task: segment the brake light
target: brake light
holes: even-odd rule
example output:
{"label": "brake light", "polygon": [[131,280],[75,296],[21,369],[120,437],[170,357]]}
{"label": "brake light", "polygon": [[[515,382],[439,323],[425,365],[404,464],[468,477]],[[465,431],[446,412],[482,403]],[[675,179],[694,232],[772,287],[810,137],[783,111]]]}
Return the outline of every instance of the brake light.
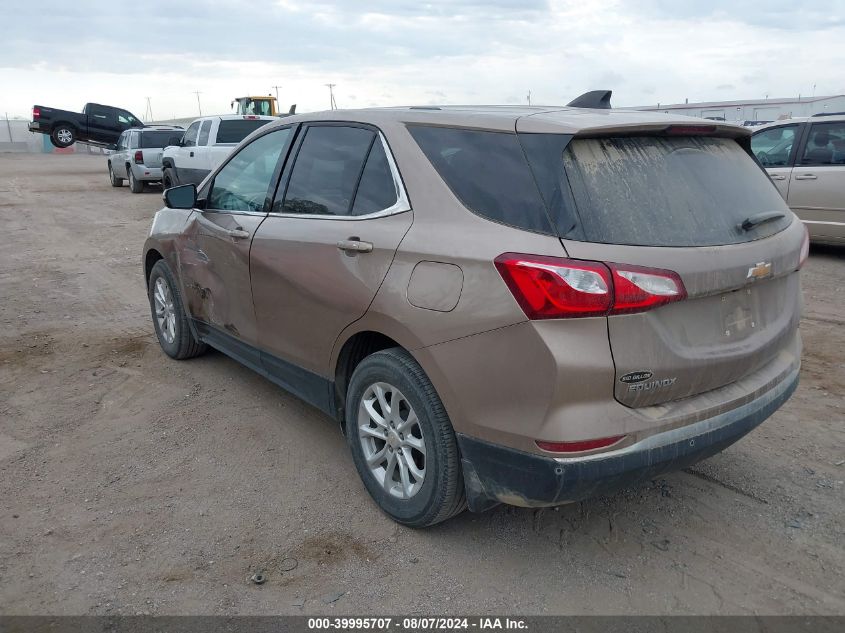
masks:
{"label": "brake light", "polygon": [[37,119],[41,117],[40,109],[37,107],[33,107],[32,111],[32,115],[33,119]]}
{"label": "brake light", "polygon": [[798,269],[801,269],[808,258],[809,252],[809,236],[808,231],[806,225],[803,225],[804,233],[801,246],[798,265]]}
{"label": "brake light", "polygon": [[141,150],[137,150],[134,155],[134,160],[135,164],[143,164],[143,154]]}
{"label": "brake light", "polygon": [[697,136],[713,134],[717,129],[715,125],[670,125],[665,131],[666,135],[689,136]]}
{"label": "brake light", "polygon": [[600,448],[606,448],[619,442],[627,436],[625,435],[615,436],[587,440],[568,442],[552,442],[537,440],[535,442],[539,448],[545,451],[557,453],[576,453],[583,452]]}
{"label": "brake light", "polygon": [[248,120],[255,120],[259,119],[259,116],[257,115],[245,115],[244,114],[243,119]]}
{"label": "brake light", "polygon": [[530,319],[568,318],[605,315],[611,307],[611,289],[610,270],[602,263],[541,256],[527,256],[511,253],[498,256],[494,263],[517,301]]}
{"label": "brake light", "polygon": [[614,298],[612,314],[632,313],[648,310],[675,301],[683,300],[687,296],[683,283],[678,274],[673,271],[610,263],[609,266],[613,273]]}
{"label": "brake light", "polygon": [[567,259],[553,257],[506,253],[495,258],[495,266],[528,318],[534,320],[627,314],[649,310],[668,303],[685,299],[687,294],[680,276],[673,271],[621,264]]}

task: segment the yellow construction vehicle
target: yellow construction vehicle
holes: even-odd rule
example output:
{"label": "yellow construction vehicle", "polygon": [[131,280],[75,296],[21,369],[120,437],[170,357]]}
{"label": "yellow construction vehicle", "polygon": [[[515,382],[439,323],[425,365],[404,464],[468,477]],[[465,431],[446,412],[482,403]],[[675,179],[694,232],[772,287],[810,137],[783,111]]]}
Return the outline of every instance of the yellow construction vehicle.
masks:
{"label": "yellow construction vehicle", "polygon": [[236,108],[234,114],[249,115],[274,116],[286,116],[295,113],[295,104],[291,106],[289,112],[284,114],[280,113],[278,109],[276,97],[270,95],[266,96],[247,96],[234,99],[231,103],[231,107]]}

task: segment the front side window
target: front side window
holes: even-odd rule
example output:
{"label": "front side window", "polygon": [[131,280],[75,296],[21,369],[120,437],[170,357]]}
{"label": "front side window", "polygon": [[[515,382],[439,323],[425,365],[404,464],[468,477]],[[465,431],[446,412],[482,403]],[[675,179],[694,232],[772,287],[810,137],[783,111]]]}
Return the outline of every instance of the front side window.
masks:
{"label": "front side window", "polygon": [[790,125],[759,131],[752,136],[751,143],[752,151],[763,166],[768,167],[785,166],[789,165],[790,157],[799,129],[799,125]]}
{"label": "front side window", "polygon": [[[371,148],[378,137],[372,130],[357,127],[335,126],[313,126],[308,128],[294,164],[281,208],[274,208],[278,212],[296,214],[345,216],[351,215],[355,193]],[[379,202],[371,200],[362,202],[358,210],[366,213],[371,204]],[[379,170],[374,158],[373,172]],[[377,173],[370,178],[378,178]]]}
{"label": "front side window", "polygon": [[845,122],[831,122],[833,123],[813,124],[801,159],[801,164],[818,166],[831,165],[845,165]]}
{"label": "front side window", "polygon": [[257,138],[241,149],[215,176],[208,199],[207,208],[218,210],[248,212],[263,212],[265,202],[278,161],[291,133],[291,128],[283,128]]}
{"label": "front side window", "polygon": [[197,138],[200,125],[200,121],[196,121],[189,126],[184,135],[182,145],[185,147],[189,147],[196,146]]}

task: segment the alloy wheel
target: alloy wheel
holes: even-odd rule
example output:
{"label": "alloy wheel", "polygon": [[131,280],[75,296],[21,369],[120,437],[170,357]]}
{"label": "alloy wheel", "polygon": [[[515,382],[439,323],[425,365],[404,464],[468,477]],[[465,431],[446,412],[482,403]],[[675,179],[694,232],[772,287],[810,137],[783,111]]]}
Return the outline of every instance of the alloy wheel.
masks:
{"label": "alloy wheel", "polygon": [[165,342],[169,344],[173,343],[176,337],[176,317],[172,294],[169,285],[163,277],[159,277],[155,282],[153,294],[155,313],[159,328],[160,333]]}

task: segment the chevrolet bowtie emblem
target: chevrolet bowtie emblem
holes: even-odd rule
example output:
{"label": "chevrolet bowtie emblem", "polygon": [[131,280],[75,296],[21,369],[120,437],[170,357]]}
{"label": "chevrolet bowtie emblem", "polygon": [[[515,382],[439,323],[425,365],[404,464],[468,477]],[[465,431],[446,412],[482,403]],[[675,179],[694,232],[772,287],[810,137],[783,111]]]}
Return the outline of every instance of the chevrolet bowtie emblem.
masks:
{"label": "chevrolet bowtie emblem", "polygon": [[771,276],[772,272],[772,264],[768,262],[759,262],[748,270],[747,278],[753,281]]}

